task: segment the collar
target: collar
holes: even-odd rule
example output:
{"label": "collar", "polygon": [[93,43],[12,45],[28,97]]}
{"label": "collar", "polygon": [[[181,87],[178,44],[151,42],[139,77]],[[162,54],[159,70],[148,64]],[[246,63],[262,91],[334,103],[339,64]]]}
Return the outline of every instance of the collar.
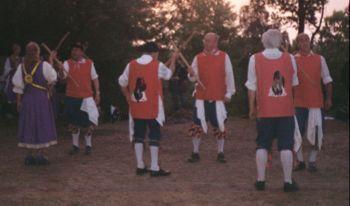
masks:
{"label": "collar", "polygon": [[204,49],[203,52],[205,55],[219,55],[220,51],[217,49],[215,49],[211,51],[210,52]]}
{"label": "collar", "polygon": [[275,53],[280,53],[281,51],[277,48],[268,48],[263,51],[265,53],[270,53],[268,54]]}
{"label": "collar", "polygon": [[86,61],[86,59],[84,58],[83,58],[78,61],[74,61],[76,60],[72,59],[73,62],[78,63],[85,63]]}
{"label": "collar", "polygon": [[139,64],[146,64],[150,63],[153,59],[151,55],[147,54],[144,54],[136,60]]}
{"label": "collar", "polygon": [[311,50],[309,54],[305,55],[302,55],[299,50],[298,53],[294,56],[298,57],[303,56],[305,57],[309,57],[315,54],[315,53]]}

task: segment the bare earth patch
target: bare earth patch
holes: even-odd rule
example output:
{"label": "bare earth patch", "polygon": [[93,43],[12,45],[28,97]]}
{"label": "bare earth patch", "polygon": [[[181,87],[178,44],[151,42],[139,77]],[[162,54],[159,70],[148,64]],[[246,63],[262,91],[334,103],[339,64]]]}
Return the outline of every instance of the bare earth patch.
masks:
{"label": "bare earth patch", "polygon": [[[301,191],[293,194],[286,194],[282,192],[282,172],[278,153],[274,152],[273,165],[267,172],[267,190],[263,192],[256,192],[253,186],[256,174],[254,153],[256,132],[254,123],[244,119],[231,119],[228,124],[230,134],[225,146],[227,164],[220,164],[215,162],[216,154],[216,141],[211,135],[204,137],[201,147],[202,160],[197,164],[185,163],[191,152],[191,141],[186,135],[190,123],[182,124],[168,124],[162,129],[163,139],[160,154],[161,166],[174,172],[170,177],[160,178],[141,177],[135,176],[135,162],[132,147],[128,139],[127,122],[119,122],[100,126],[93,139],[94,148],[91,156],[85,156],[82,151],[79,155],[71,157],[67,154],[71,144],[69,135],[61,129],[58,145],[49,149],[48,154],[52,165],[44,167],[25,167],[23,163],[25,152],[17,148],[16,127],[0,127],[0,206],[7,206],[88,206],[93,205],[134,206],[200,206],[211,205],[215,206],[254,205],[329,205],[337,206],[349,204],[349,128],[347,124],[339,121],[327,121],[325,146],[319,157],[319,171],[313,175],[307,172],[294,173],[294,177],[301,187]],[[146,164],[150,161],[148,147],[145,154]],[[80,144],[83,145],[83,137]]]}

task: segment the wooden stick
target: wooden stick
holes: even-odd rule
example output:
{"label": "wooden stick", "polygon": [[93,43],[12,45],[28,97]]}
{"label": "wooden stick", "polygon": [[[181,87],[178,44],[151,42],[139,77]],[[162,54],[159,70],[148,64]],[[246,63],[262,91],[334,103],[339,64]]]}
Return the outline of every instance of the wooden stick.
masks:
{"label": "wooden stick", "polygon": [[[185,64],[188,68],[192,68],[191,67],[189,63],[183,55],[179,49],[173,41],[171,39],[171,43],[174,47],[177,52],[178,52],[181,59]],[[202,82],[200,80],[198,76],[196,78],[198,79],[196,80],[199,85],[205,90],[206,89]]]}
{"label": "wooden stick", "polygon": [[55,49],[55,51],[58,51],[61,46],[66,39],[70,34],[70,32],[67,32],[61,39],[57,45]]}
{"label": "wooden stick", "polygon": [[[63,71],[68,78],[70,78],[77,87],[81,87],[80,86],[76,80],[63,68]],[[51,56],[52,52],[51,49],[44,43],[42,43],[41,45]],[[55,57],[54,60],[55,61],[63,67],[62,63],[56,58],[58,57]]]}
{"label": "wooden stick", "polygon": [[183,51],[184,50],[189,42],[191,41],[194,36],[197,32],[195,31],[194,30],[191,34],[184,42],[180,47]]}

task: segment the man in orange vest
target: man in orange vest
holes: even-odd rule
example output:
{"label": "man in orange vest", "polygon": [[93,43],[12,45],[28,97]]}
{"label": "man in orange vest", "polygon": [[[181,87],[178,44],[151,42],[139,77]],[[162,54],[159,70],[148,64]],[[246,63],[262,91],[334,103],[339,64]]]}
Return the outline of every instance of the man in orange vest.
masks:
{"label": "man in orange vest", "polygon": [[[332,81],[327,64],[324,58],[320,55],[313,53],[310,46],[310,39],[308,35],[304,33],[298,35],[297,40],[299,51],[295,56],[296,61],[298,68],[298,74],[299,84],[295,89],[294,104],[296,108],[296,115],[301,135],[305,136],[310,142],[314,146],[311,150],[308,161],[308,171],[313,172],[317,172],[316,163],[315,165],[318,151],[321,147],[323,135],[322,129],[323,127],[323,117],[321,109],[328,110],[332,105]],[[295,171],[300,171],[306,168],[303,158],[302,148],[301,147],[297,153],[298,164],[295,169]],[[326,97],[324,102],[321,84],[321,80],[326,87]]]}
{"label": "man in orange vest", "polygon": [[225,103],[229,103],[233,94],[235,93],[235,86],[232,65],[229,56],[224,52],[218,49],[218,44],[219,36],[214,33],[207,33],[203,38],[204,51],[196,55],[193,61],[189,76],[190,81],[197,81],[203,84],[196,84],[194,95],[195,99],[194,117],[193,118],[194,122],[189,131],[189,136],[192,137],[193,151],[188,161],[192,163],[198,162],[200,159],[199,153],[200,139],[200,133],[208,133],[207,120],[212,124],[214,136],[217,138],[218,153],[217,154],[217,162],[224,163],[226,162],[224,154],[224,142],[226,137],[225,122],[227,117],[227,113],[225,107]]}
{"label": "man in orange vest", "polygon": [[[142,176],[149,172],[151,177],[168,176],[171,172],[163,169],[158,165],[158,160],[159,142],[161,138],[160,128],[163,124],[165,120],[164,107],[163,108],[162,80],[169,80],[175,69],[176,54],[173,55],[170,62],[170,68],[158,61],[159,50],[158,45],[154,42],[147,42],[141,47],[143,54],[142,56],[130,62],[126,67],[119,79],[119,84],[129,106],[130,135],[131,139],[134,144],[135,153],[137,164],[136,175]],[[144,165],[143,156],[144,142],[148,126],[148,133],[151,157],[151,165],[150,170]]]}
{"label": "man in orange vest", "polygon": [[257,137],[256,141],[257,145],[256,155],[257,173],[257,179],[255,186],[257,190],[265,190],[265,173],[268,156],[274,138],[278,139],[278,147],[282,164],[284,176],[284,192],[298,191],[298,186],[292,179],[293,162],[294,132],[295,126],[292,88],[298,84],[297,72],[295,60],[293,56],[287,53],[283,53],[277,49],[281,46],[282,37],[281,32],[275,29],[270,29],[262,35],[262,42],[265,49],[263,52],[257,53],[250,57],[248,72],[248,79],[245,85],[248,89],[249,105],[249,115],[251,119],[257,117]]}
{"label": "man in orange vest", "polygon": [[97,107],[100,101],[100,90],[98,76],[93,61],[84,57],[84,47],[79,41],[72,46],[71,54],[71,58],[64,62],[63,67],[65,68],[60,70],[60,77],[66,80],[66,90],[65,109],[69,122],[69,129],[72,134],[72,140],[73,146],[69,154],[73,155],[79,153],[79,146],[80,128],[85,129],[85,155],[90,155],[92,148],[92,134],[94,129],[98,124],[99,113]]}

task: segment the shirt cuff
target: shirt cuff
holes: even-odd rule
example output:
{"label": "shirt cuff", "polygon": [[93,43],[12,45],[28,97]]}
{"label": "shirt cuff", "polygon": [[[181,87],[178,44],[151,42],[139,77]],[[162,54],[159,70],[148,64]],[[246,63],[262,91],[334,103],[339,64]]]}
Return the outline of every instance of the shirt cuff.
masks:
{"label": "shirt cuff", "polygon": [[228,92],[225,94],[225,98],[231,99],[234,93],[230,92]]}
{"label": "shirt cuff", "polygon": [[187,75],[189,80],[192,82],[196,82],[196,80],[197,80],[195,76],[190,76],[189,74]]}
{"label": "shirt cuff", "polygon": [[23,89],[16,87],[14,87],[13,90],[14,93],[19,94],[23,94]]}
{"label": "shirt cuff", "polygon": [[323,79],[323,84],[325,85],[334,81],[333,80],[331,77],[327,77]]}
{"label": "shirt cuff", "polygon": [[245,85],[249,90],[256,91],[257,87],[256,89],[256,85],[257,84],[253,83],[247,81],[245,84]]}
{"label": "shirt cuff", "polygon": [[124,80],[120,79],[119,78],[118,82],[120,86],[125,87],[128,85],[128,82]]}
{"label": "shirt cuff", "polygon": [[298,79],[294,79],[292,83],[292,86],[298,86],[299,84],[299,80]]}

